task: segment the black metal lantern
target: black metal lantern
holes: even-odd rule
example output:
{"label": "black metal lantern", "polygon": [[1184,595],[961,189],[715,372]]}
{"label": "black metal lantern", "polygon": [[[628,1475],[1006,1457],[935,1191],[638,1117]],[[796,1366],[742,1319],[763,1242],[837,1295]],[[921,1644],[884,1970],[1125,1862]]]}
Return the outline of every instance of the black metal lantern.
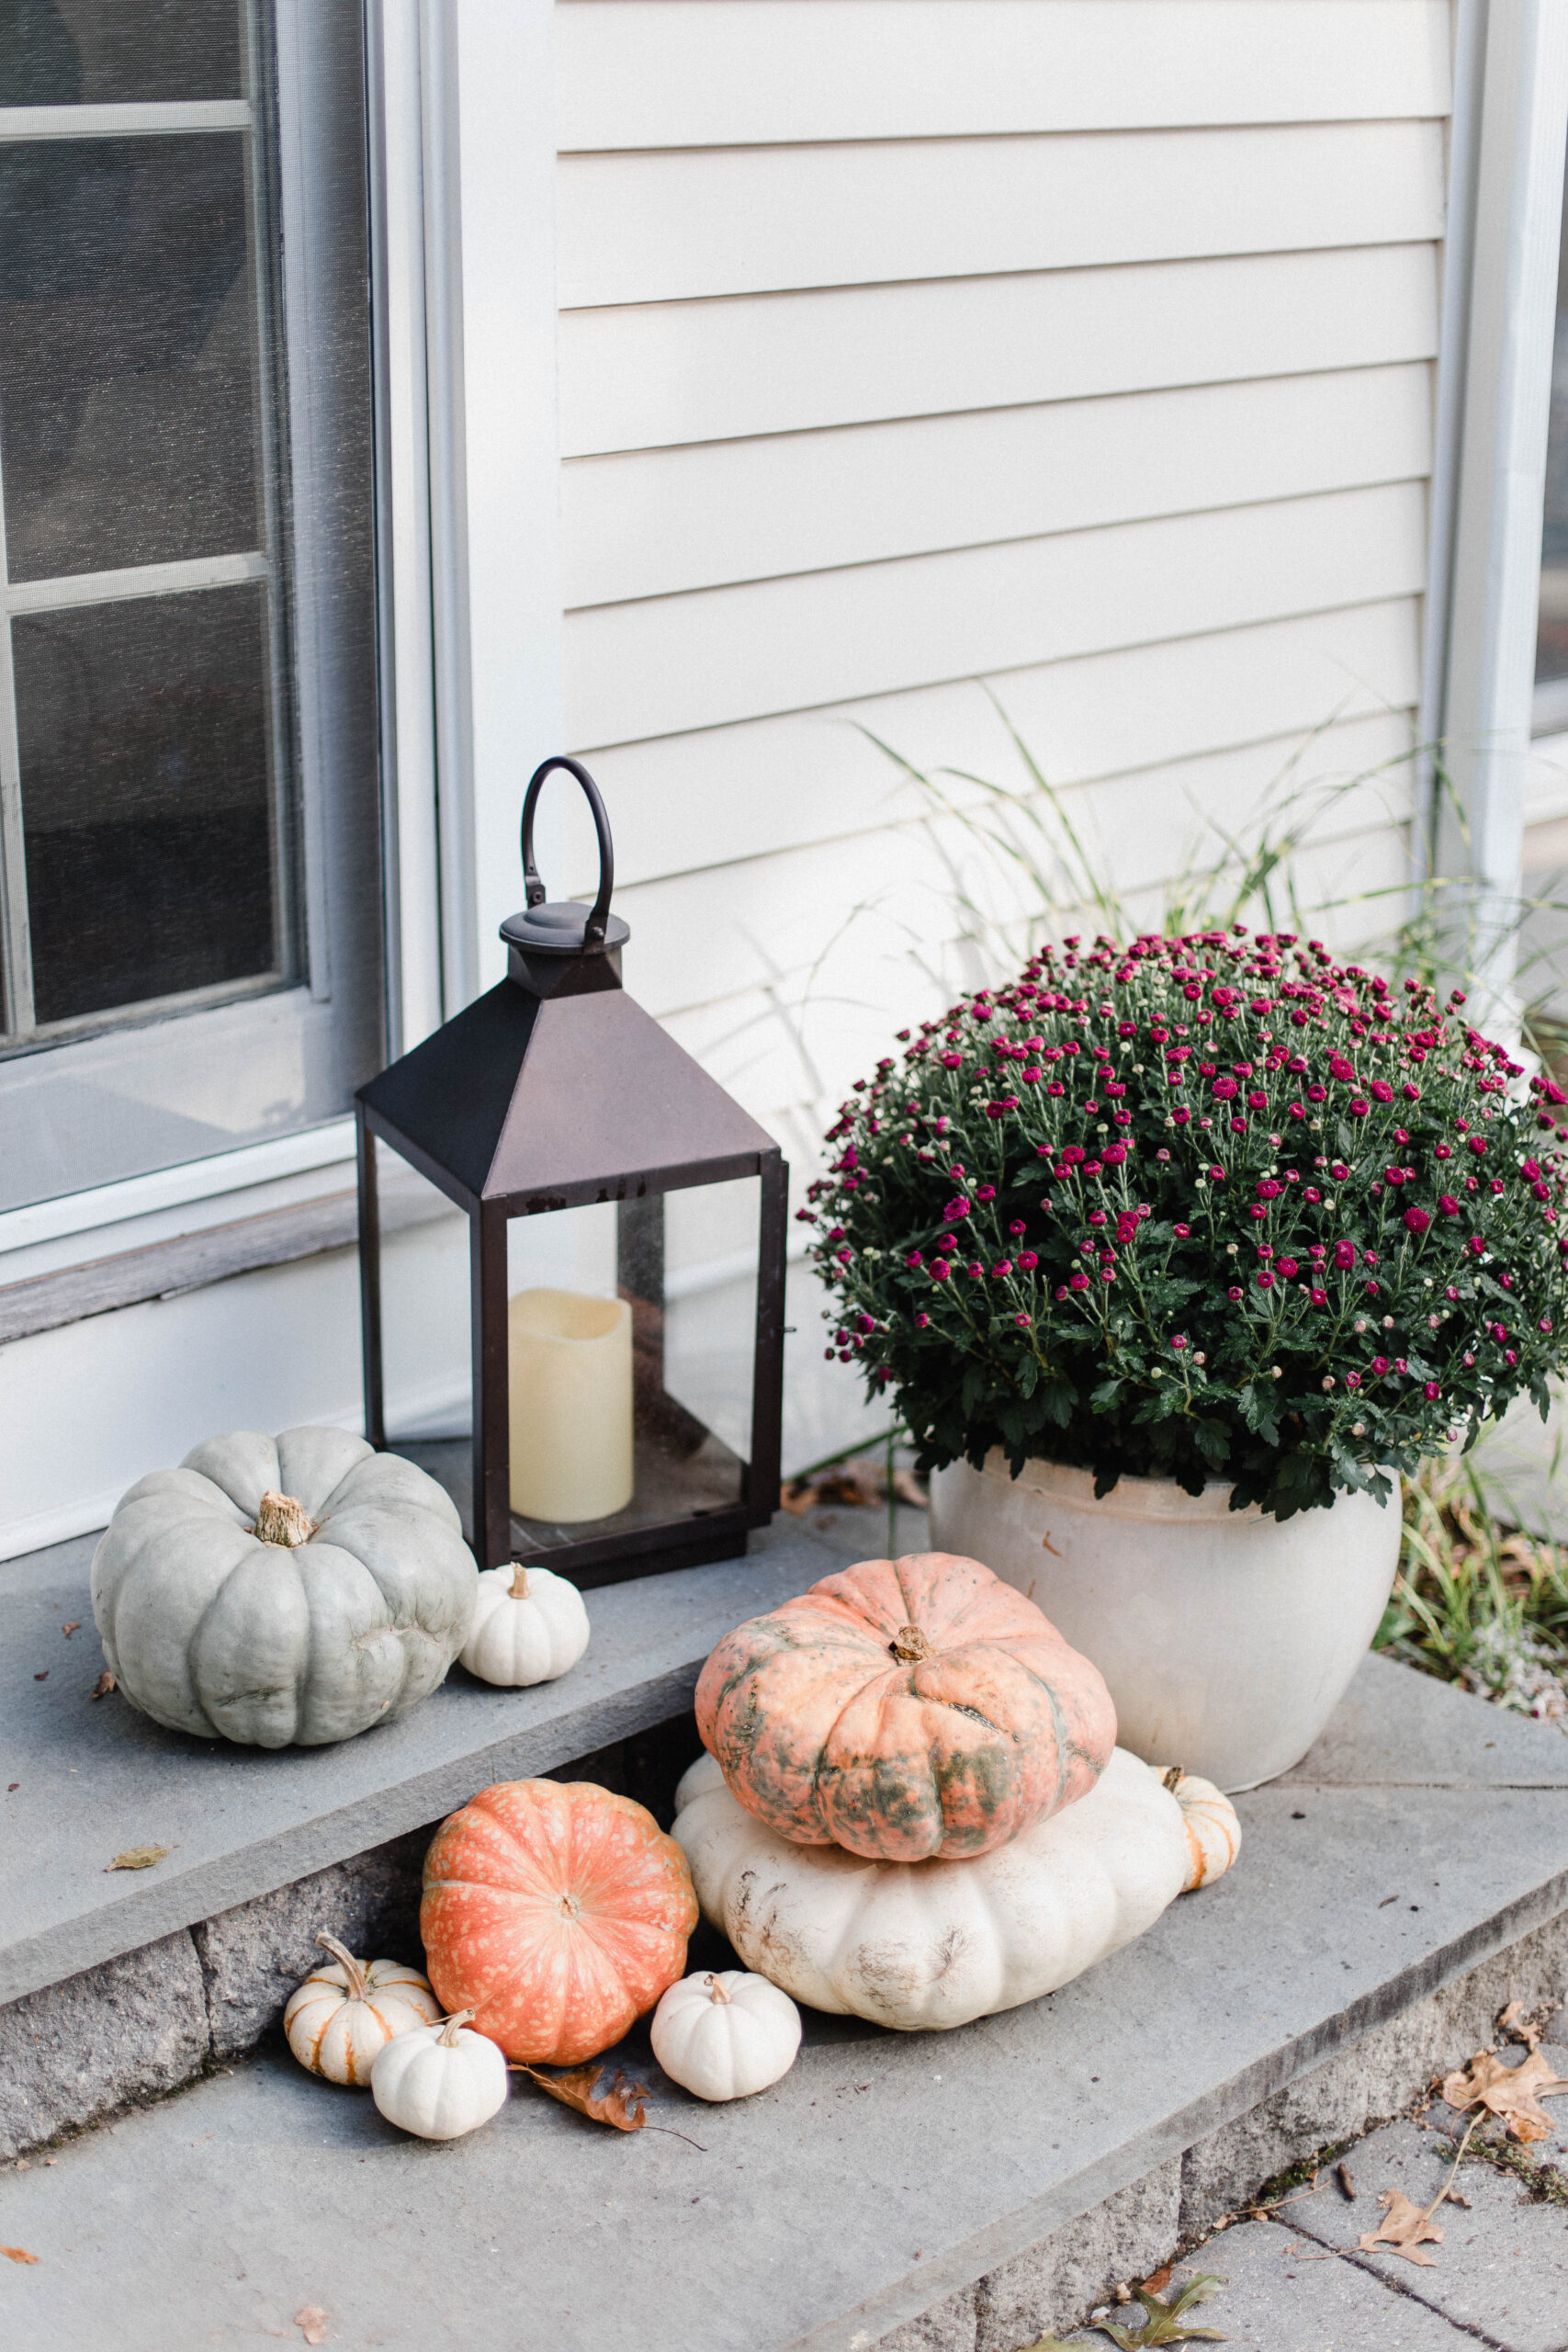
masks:
{"label": "black metal lantern", "polygon": [[[513,1560],[553,1567],[585,1586],[733,1555],[774,1510],[779,1496],[787,1172],[777,1146],[622,988],[620,958],[628,926],[610,912],[614,856],[604,806],[589,773],[560,756],[538,767],[524,798],[521,834],[526,907],[501,926],[509,952],[508,977],[359,1091],[356,1102],[366,1433],[378,1449],[387,1445],[383,1358],[383,1221],[377,1145],[385,1145],[466,1216],[472,1395],[472,1542],[484,1567]],[[533,858],[534,813],[543,783],[554,769],[569,771],[587,796],[597,831],[601,874],[594,905],[548,902]],[[585,1287],[529,1280],[530,1258],[557,1268],[573,1216],[578,1263],[588,1233],[595,1272]],[[716,1237],[742,1244],[718,1259],[731,1313],[728,1355],[711,1343],[713,1287],[702,1288]]]}

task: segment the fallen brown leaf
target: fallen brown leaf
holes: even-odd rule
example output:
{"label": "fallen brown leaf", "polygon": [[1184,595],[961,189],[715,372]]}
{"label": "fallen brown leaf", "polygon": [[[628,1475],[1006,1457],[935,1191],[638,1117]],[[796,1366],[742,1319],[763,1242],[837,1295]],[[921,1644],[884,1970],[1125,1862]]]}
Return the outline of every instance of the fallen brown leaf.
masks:
{"label": "fallen brown leaf", "polygon": [[525,2065],[514,2065],[511,2070],[525,2073],[553,2098],[592,2120],[627,2132],[646,2126],[646,2103],[652,2094],[617,2069],[606,2091],[597,2089],[604,2071],[599,2064],[592,2062],[562,2074],[550,2075]]}
{"label": "fallen brown leaf", "polygon": [[1168,2262],[1141,2282],[1144,2290],[1153,2295],[1160,2294],[1169,2283],[1174,2263]]}
{"label": "fallen brown leaf", "polygon": [[326,2339],[328,2314],[323,2308],[312,2304],[303,2307],[294,2316],[293,2324],[300,2328],[307,2345],[313,2346],[321,2346]]}
{"label": "fallen brown leaf", "polygon": [[15,2263],[24,2265],[38,2265],[39,2258],[21,2246],[0,2245],[0,2254]]}
{"label": "fallen brown leaf", "polygon": [[96,1701],[114,1692],[118,1686],[113,1673],[106,1668],[99,1676],[89,1696]]}
{"label": "fallen brown leaf", "polygon": [[106,1872],[122,1870],[138,1871],[152,1867],[167,1856],[169,1849],[158,1845],[149,1845],[126,1850],[116,1856],[109,1865],[106,1866]]}
{"label": "fallen brown leaf", "polygon": [[62,1630],[64,1637],[69,1638],[73,1632],[80,1629],[82,1621],[70,1621],[63,1625]]}
{"label": "fallen brown leaf", "polygon": [[1355,2201],[1356,2192],[1351,2174],[1347,2164],[1342,2161],[1335,2166],[1335,2176],[1338,2188],[1347,2201]]}
{"label": "fallen brown leaf", "polygon": [[1540,2098],[1568,2091],[1568,2079],[1557,2077],[1550,2063],[1534,2050],[1518,2067],[1509,2069],[1493,2052],[1478,2052],[1464,2067],[1447,2075],[1441,2085],[1441,2096],[1449,2105],[1461,2110],[1477,2105],[1506,2120],[1509,2136],[1524,2143],[1550,2137],[1554,2124],[1540,2103]]}
{"label": "fallen brown leaf", "polygon": [[1522,2042],[1532,2052],[1540,2045],[1540,2034],[1525,2014],[1522,2004],[1517,1999],[1511,1999],[1498,2014],[1495,2022],[1499,2033]]}
{"label": "fallen brown leaf", "polygon": [[1362,2233],[1357,2242],[1360,2250],[1373,2252],[1382,2245],[1421,2267],[1436,2267],[1432,2256],[1420,2251],[1423,2243],[1443,2243],[1445,2232],[1432,2220],[1432,2209],[1418,2208],[1401,2191],[1391,2188],[1382,2192],[1379,2202],[1384,2209],[1384,2219],[1374,2230]]}

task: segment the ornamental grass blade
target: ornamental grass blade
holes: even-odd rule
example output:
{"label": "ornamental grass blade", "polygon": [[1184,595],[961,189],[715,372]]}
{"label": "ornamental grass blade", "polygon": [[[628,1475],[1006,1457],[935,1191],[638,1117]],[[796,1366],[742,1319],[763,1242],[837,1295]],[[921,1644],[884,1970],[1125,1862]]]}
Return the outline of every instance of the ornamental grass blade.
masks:
{"label": "ornamental grass blade", "polygon": [[643,2129],[646,2123],[646,2104],[651,2096],[648,2089],[617,2069],[607,2089],[598,2090],[605,2070],[598,2064],[592,2062],[558,2075],[547,2075],[526,2065],[514,2065],[511,2070],[524,2073],[552,2098],[593,2120],[626,2132]]}
{"label": "ornamental grass blade", "polygon": [[1358,2240],[1359,2249],[1371,2253],[1385,2248],[1421,2267],[1436,2267],[1432,2256],[1419,2250],[1424,2243],[1442,2244],[1445,2232],[1432,2220],[1432,2209],[1416,2207],[1402,2191],[1391,2188],[1382,2192],[1379,2201],[1384,2209],[1384,2219],[1375,2229],[1362,2233]]}
{"label": "ornamental grass blade", "polygon": [[1147,2315],[1144,2325],[1134,2330],[1105,2319],[1094,2324],[1125,2352],[1146,2352],[1146,2347],[1167,2346],[1192,2340],[1228,2341],[1220,2332],[1205,2327],[1190,2327],[1180,2324],[1186,2312],[1212,2298],[1222,2282],[1212,2274],[1199,2274],[1168,2301],[1140,2285],[1133,2292]]}
{"label": "ornamental grass blade", "polygon": [[1509,2136],[1524,2143],[1549,2138],[1554,2127],[1552,2119],[1539,2103],[1542,2097],[1568,2092],[1568,2079],[1558,2077],[1547,2058],[1533,2051],[1518,2067],[1508,2068],[1491,2052],[1479,2052],[1462,2068],[1448,2075],[1440,2085],[1440,2095],[1448,2104],[1461,2110],[1478,2106],[1506,2121]]}

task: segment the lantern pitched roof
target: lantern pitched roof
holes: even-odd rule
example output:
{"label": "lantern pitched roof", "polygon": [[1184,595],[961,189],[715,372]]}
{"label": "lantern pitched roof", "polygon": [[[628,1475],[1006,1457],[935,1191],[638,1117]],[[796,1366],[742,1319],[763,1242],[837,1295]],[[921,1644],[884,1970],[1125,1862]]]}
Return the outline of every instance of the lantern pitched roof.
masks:
{"label": "lantern pitched roof", "polygon": [[[777,1150],[773,1138],[620,988],[543,1000],[504,979],[359,1091],[359,1097],[396,1142],[406,1142],[428,1174],[443,1170],[468,1195],[536,1208],[621,1196],[716,1162],[751,1163]],[[751,1172],[739,1163],[728,1173]]]}

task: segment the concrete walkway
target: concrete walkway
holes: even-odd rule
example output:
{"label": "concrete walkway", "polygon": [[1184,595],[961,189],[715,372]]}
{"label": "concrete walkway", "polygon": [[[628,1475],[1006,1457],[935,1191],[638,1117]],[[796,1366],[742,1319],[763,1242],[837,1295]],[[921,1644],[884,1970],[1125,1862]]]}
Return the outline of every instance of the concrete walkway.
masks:
{"label": "concrete walkway", "polygon": [[[1453,2184],[1465,2206],[1444,2199],[1433,2216],[1443,2240],[1421,2246],[1428,2261],[1415,2265],[1393,2251],[1362,2252],[1357,2242],[1382,2219],[1382,2193],[1395,2188],[1424,2210],[1432,2204],[1450,2172],[1467,2120],[1437,2101],[1424,2119],[1386,2124],[1351,2145],[1342,2158],[1355,2196],[1347,2199],[1328,2165],[1314,2186],[1295,2193],[1271,2220],[1248,2222],[1218,2234],[1180,2265],[1159,2292],[1168,2303],[1201,2273],[1220,2282],[1206,2303],[1183,2314],[1184,2325],[1214,2327],[1236,2352],[1458,2352],[1479,2342],[1503,2352],[1562,2352],[1568,2344],[1568,2206],[1534,2200],[1518,2179],[1480,2160],[1463,2161]],[[1567,2092],[1555,2108],[1562,2119],[1552,2137],[1526,2152],[1537,2164],[1562,2170],[1568,2160]],[[1542,2048],[1560,2075],[1568,2074],[1568,2047]],[[1137,2302],[1107,2313],[1117,2324],[1137,2324],[1142,2315]],[[1098,2331],[1067,2331],[1072,2341],[1102,2346],[1110,2340]]]}

